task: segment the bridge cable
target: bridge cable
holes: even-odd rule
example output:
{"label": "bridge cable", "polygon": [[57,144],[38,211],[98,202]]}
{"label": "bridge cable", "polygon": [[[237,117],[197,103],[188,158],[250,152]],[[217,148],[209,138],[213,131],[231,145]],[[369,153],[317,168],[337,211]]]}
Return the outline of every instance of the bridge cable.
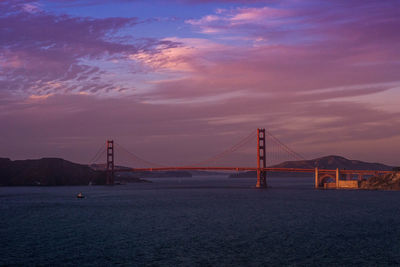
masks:
{"label": "bridge cable", "polygon": [[267,134],[269,138],[281,147],[290,155],[294,158],[297,159],[306,160],[302,155],[296,152],[291,149],[276,137],[270,133],[271,132],[266,131],[266,136]]}
{"label": "bridge cable", "polygon": [[117,147],[121,149],[128,154],[137,161],[144,164],[149,166],[152,167],[166,167],[166,166],[156,163],[149,161],[140,157],[134,153],[133,153],[126,149],[124,147],[117,143],[115,143]]}
{"label": "bridge cable", "polygon": [[97,162],[97,161],[104,152],[105,152],[106,148],[103,143],[99,149],[98,149],[96,153],[89,162],[88,166],[89,164],[89,166],[96,162]]}
{"label": "bridge cable", "polygon": [[194,166],[198,166],[204,164],[215,161],[224,157],[238,150],[244,146],[245,145],[254,140],[253,138],[255,134],[254,130],[250,132],[250,134],[243,138],[232,146],[217,154],[209,158],[194,164]]}
{"label": "bridge cable", "polygon": [[[270,139],[284,150],[291,156],[292,156],[294,160],[302,160],[307,161],[307,159],[305,157],[291,149],[276,137],[269,132],[267,130],[266,133]],[[307,163],[307,166],[311,167],[309,168],[313,168],[316,166],[311,165],[308,161]]]}

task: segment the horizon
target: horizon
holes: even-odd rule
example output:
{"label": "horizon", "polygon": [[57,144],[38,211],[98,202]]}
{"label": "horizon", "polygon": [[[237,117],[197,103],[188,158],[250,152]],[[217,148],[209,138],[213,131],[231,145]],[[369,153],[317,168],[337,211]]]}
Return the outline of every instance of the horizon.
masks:
{"label": "horizon", "polygon": [[[55,157],[85,164],[109,137],[145,159],[170,165],[184,165],[219,153],[259,127],[266,128],[291,148],[309,160],[327,155],[339,155],[349,159],[400,166],[400,109],[397,102],[400,97],[400,33],[399,1],[355,1],[333,0],[282,1],[268,0],[242,1],[238,0],[108,1],[81,0],[11,1],[0,2],[0,122],[3,126],[0,132],[1,156],[15,160],[32,158]],[[242,166],[255,161],[256,148],[253,144],[233,160]]]}
{"label": "horizon", "polygon": [[[361,161],[356,159],[348,158],[338,155],[327,155],[321,157],[309,159],[299,160],[288,160],[280,162],[273,164],[267,165],[267,167],[271,167],[285,163],[296,162],[309,161],[313,161],[321,159],[329,158],[333,157],[338,158],[343,158],[349,161],[358,161],[363,163],[374,164],[378,164],[385,165],[389,167],[397,167],[380,162],[369,162]],[[27,160],[37,160],[50,159],[54,159],[67,160],[63,158],[47,157],[40,157],[42,158],[37,158],[17,159],[22,161]],[[107,165],[106,161],[105,163],[93,163],[89,164],[81,163],[70,161],[70,162],[83,165],[92,166],[96,166],[96,165],[100,166],[102,165],[106,166]],[[133,166],[127,166],[119,164],[116,164],[115,167],[119,167],[136,168]],[[15,160],[8,158],[0,157],[0,158],[7,159],[12,160],[10,161],[15,161]],[[221,172],[231,172],[226,170],[225,170]],[[246,167],[246,166],[237,166],[240,167]],[[204,170],[202,170],[206,172],[208,171]],[[188,167],[190,166],[186,166],[184,167]],[[251,167],[252,166],[248,166],[247,167]],[[234,171],[232,172],[236,172],[238,171]],[[198,167],[201,168],[203,167]]]}

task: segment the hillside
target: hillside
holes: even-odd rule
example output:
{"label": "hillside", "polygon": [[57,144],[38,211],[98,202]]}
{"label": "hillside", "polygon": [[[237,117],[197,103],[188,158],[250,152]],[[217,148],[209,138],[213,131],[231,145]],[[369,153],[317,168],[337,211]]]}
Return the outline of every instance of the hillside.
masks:
{"label": "hillside", "polygon": [[62,185],[88,185],[90,182],[94,184],[105,184],[106,178],[105,173],[91,169],[89,166],[74,163],[58,158],[46,158],[31,160],[17,160],[13,161],[7,158],[0,158],[0,185],[5,186],[39,185],[53,186]]}
{"label": "hillside", "polygon": [[[192,177],[192,176],[191,172],[187,171],[141,171],[139,172],[120,172],[116,173],[116,177],[121,179],[122,180],[128,181],[133,179],[146,178],[156,178],[177,177]],[[89,166],[94,170],[98,170],[105,171],[106,169],[106,165],[104,164],[93,164]],[[116,164],[115,169],[131,169],[131,168],[123,166],[119,166],[117,165]]]}
{"label": "hillside", "polygon": [[373,163],[365,162],[357,160],[350,160],[341,156],[332,155],[328,156],[310,160],[298,161],[289,161],[281,163],[272,167],[293,168],[313,168],[317,167],[323,169],[335,169],[337,168],[342,169],[365,170],[371,169],[374,170],[392,170],[393,167],[379,163]]}
{"label": "hillside", "polygon": [[[323,169],[334,169],[338,168],[341,169],[364,170],[392,170],[393,167],[379,163],[373,163],[365,162],[357,160],[350,160],[340,156],[331,155],[329,156],[323,157],[310,160],[294,161],[287,161],[270,167],[283,168],[313,168],[317,167]],[[233,174],[229,177],[235,178],[244,177],[256,177],[256,172],[246,172],[235,174]],[[286,175],[295,176],[309,176],[309,174],[304,174],[300,173],[298,174],[290,173],[292,174],[283,173],[279,173],[277,172],[272,174],[275,176],[288,176]]]}
{"label": "hillside", "polygon": [[[121,172],[117,173],[117,177],[131,177],[154,178],[177,177],[184,178],[182,177],[205,176],[227,176],[231,173],[226,172],[216,171],[211,171],[191,170],[180,170],[176,171],[155,171],[133,172]],[[106,164],[93,164],[89,166],[95,170],[100,170],[104,171],[106,168]],[[132,169],[129,167],[116,165],[114,169]]]}
{"label": "hillside", "polygon": [[360,187],[361,189],[378,190],[400,190],[400,172],[396,172],[396,173],[379,176],[370,177],[368,180],[364,181],[361,182]]}

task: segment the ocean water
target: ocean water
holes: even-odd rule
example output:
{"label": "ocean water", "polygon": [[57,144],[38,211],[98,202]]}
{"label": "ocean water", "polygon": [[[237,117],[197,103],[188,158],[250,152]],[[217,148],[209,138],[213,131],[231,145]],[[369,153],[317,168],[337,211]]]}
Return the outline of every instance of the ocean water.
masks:
{"label": "ocean water", "polygon": [[[269,178],[270,189],[264,190],[254,189],[255,179],[231,179],[223,177],[195,177],[190,178],[166,178],[152,179],[153,183],[114,186],[56,187],[0,187],[0,265],[58,265],[83,266],[88,265],[107,266],[111,265],[134,266],[320,266],[341,266],[346,265],[375,266],[400,265],[400,192],[384,191],[330,190],[313,190],[313,178]],[[75,198],[78,191],[87,196],[84,200]]]}

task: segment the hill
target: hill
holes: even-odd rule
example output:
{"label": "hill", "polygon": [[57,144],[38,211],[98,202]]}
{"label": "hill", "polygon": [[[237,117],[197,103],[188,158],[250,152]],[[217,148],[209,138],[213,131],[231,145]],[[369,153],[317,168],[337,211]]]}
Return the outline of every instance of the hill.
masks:
{"label": "hill", "polygon": [[[341,156],[332,155],[323,157],[310,160],[294,161],[287,161],[270,167],[283,168],[315,168],[317,167],[323,169],[334,169],[338,168],[341,169],[364,170],[392,170],[393,167],[379,163],[373,163],[365,162],[357,160],[350,160]],[[232,174],[230,177],[234,178],[245,177],[256,177],[256,172],[250,171],[236,174]],[[279,173],[277,172],[272,175],[277,176],[309,176],[309,174],[305,174],[301,173],[297,174],[293,173],[290,174],[286,173]]]}
{"label": "hill", "polygon": [[[227,176],[231,173],[226,172],[216,171],[212,171],[190,170],[180,170],[176,171],[153,171],[131,172],[120,172],[116,174],[117,177],[126,178],[134,177],[149,178],[157,178],[176,177],[185,178],[183,177],[204,176]],[[93,164],[89,166],[95,170],[102,170],[102,171],[106,170],[106,164]],[[132,169],[129,167],[116,165],[114,169]]]}
{"label": "hill", "polygon": [[387,174],[388,175],[370,177],[368,180],[364,181],[361,182],[360,187],[361,189],[378,190],[400,190],[400,172],[395,172],[397,173]]}
{"label": "hill", "polygon": [[39,185],[53,186],[62,185],[88,185],[90,182],[94,184],[105,184],[106,178],[105,173],[91,169],[89,166],[74,163],[58,158],[46,158],[30,160],[17,160],[13,161],[7,158],[0,158],[0,185],[5,186]]}
{"label": "hill", "polygon": [[[127,181],[136,180],[142,178],[156,178],[177,177],[192,177],[192,176],[191,172],[187,171],[140,171],[136,172],[119,172],[114,175],[116,175],[116,179]],[[106,169],[106,165],[104,164],[93,164],[89,166],[94,170],[98,170],[105,171]],[[117,165],[113,168],[118,169],[131,169],[130,167],[120,166]]]}
{"label": "hill", "polygon": [[313,168],[317,167],[323,169],[334,169],[338,168],[341,169],[364,170],[372,169],[373,170],[392,170],[393,167],[379,163],[373,163],[365,162],[357,160],[350,160],[341,156],[332,155],[323,157],[311,160],[295,161],[289,161],[281,163],[272,167],[293,168]]}

